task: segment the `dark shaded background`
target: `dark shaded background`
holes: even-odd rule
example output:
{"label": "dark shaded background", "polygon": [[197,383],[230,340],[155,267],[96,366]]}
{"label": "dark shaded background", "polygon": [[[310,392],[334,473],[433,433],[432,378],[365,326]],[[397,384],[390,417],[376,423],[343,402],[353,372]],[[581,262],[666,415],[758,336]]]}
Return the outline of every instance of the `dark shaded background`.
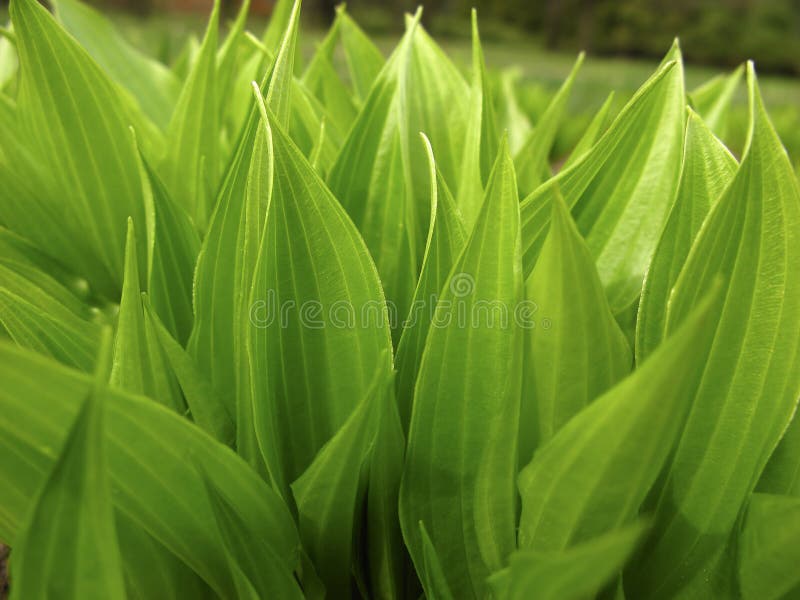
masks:
{"label": "dark shaded background", "polygon": [[[349,0],[348,9],[367,30],[374,33],[391,33],[402,27],[403,21],[399,16],[405,11],[413,11],[420,2],[426,6],[422,22],[438,36],[462,36],[470,30],[465,26],[471,6],[478,8],[481,19],[482,36],[487,39],[511,39],[524,33],[528,37],[535,36],[545,48],[552,50],[587,50],[594,55],[661,57],[674,35],[680,37],[685,56],[689,61],[724,67],[733,66],[748,58],[756,58],[761,72],[800,74],[800,0],[424,0]],[[93,4],[105,9],[119,9],[146,14],[156,12],[208,12],[212,0],[94,0]],[[304,0],[304,15],[322,25],[331,18],[337,0]],[[267,16],[271,9],[273,0],[252,0],[254,14]],[[240,0],[224,0],[227,12],[234,12]]]}

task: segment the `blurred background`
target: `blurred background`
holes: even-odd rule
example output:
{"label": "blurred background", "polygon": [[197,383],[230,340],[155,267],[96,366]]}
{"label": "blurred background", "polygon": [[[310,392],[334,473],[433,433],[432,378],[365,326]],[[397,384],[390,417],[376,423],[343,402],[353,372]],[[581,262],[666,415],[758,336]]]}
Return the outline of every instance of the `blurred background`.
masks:
{"label": "blurred background", "polygon": [[[470,8],[476,7],[480,12],[483,37],[534,37],[545,48],[552,50],[587,50],[590,54],[656,57],[662,54],[675,35],[680,37],[685,56],[689,61],[731,67],[748,58],[757,58],[760,70],[800,75],[800,0],[435,0],[426,0],[423,22],[434,34],[458,36],[464,35]],[[417,0],[350,0],[347,7],[367,31],[374,33],[396,33],[403,22],[397,15],[416,9]],[[94,0],[90,2],[105,11],[126,11],[142,15],[208,13],[213,0]],[[305,0],[303,9],[306,17],[321,25],[331,19],[339,0]],[[267,17],[271,11],[274,0],[252,0],[252,14]],[[227,12],[234,13],[241,0],[222,0]]]}
{"label": "blurred background", "polygon": [[[800,0],[347,0],[347,10],[388,56],[405,26],[402,15],[424,4],[423,23],[456,63],[467,69],[470,61],[470,8],[477,7],[487,62],[498,85],[511,79],[521,107],[534,123],[570,69],[579,50],[586,50],[589,55],[577,78],[570,101],[570,114],[557,138],[555,153],[567,151],[610,91],[615,90],[614,109],[618,110],[652,71],[677,35],[687,64],[687,90],[691,91],[717,75],[728,73],[747,59],[755,60],[764,97],[773,120],[794,162],[800,167]],[[97,9],[111,17],[131,42],[168,64],[173,62],[191,36],[201,36],[213,0],[89,0]],[[301,48],[308,58],[326,31],[341,0],[304,0]],[[735,96],[727,142],[735,153],[742,148],[746,131],[746,101],[743,83]],[[274,6],[274,0],[252,0],[248,29],[260,35]],[[226,19],[233,19],[241,0],[222,0]],[[7,20],[7,0],[0,0],[0,22]]]}

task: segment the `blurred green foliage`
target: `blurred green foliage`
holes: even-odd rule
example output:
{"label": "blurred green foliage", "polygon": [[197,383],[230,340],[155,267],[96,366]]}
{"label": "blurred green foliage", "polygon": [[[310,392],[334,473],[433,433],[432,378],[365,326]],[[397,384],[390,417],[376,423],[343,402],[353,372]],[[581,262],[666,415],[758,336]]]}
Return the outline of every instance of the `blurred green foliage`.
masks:
{"label": "blurred green foliage", "polygon": [[[800,70],[800,0],[549,0],[534,2],[526,0],[435,0],[424,3],[428,25],[440,23],[447,34],[454,28],[448,25],[448,21],[466,18],[472,5],[479,9],[484,38],[499,30],[485,25],[491,21],[537,34],[549,49],[584,49],[592,53],[659,57],[675,36],[681,37],[683,51],[689,61],[706,62],[731,67],[749,58],[757,59],[760,72],[770,70],[799,74]],[[363,15],[377,27],[398,23],[392,16],[399,11],[413,9],[417,2],[410,0],[392,0],[385,2],[370,0],[352,0],[348,4],[351,12]]]}

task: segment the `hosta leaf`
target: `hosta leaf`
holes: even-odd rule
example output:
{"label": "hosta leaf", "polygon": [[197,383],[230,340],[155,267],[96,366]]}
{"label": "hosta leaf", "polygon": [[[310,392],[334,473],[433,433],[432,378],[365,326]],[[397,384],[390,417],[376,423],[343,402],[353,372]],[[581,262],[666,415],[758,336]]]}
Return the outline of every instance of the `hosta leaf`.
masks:
{"label": "hosta leaf", "polygon": [[523,388],[527,402],[523,402],[520,433],[520,456],[527,461],[534,446],[524,440],[538,439],[539,443],[546,443],[568,421],[584,407],[631,372],[633,362],[631,350],[609,307],[592,258],[562,199],[555,196],[549,233],[532,274],[526,283],[526,299],[536,306],[536,314],[543,318],[526,332],[526,380],[530,380]]}
{"label": "hosta leaf", "polygon": [[266,89],[265,98],[277,120],[284,127],[289,127],[293,94],[292,77],[295,58],[299,25],[299,15],[301,0],[295,0],[284,36],[276,54],[270,77],[270,82]]}
{"label": "hosta leaf", "polygon": [[60,253],[49,252],[51,265],[59,261],[64,265],[80,265],[83,260],[81,247],[77,247],[63,223],[53,218],[53,210],[50,199],[55,196],[55,185],[45,166],[41,164],[31,148],[26,145],[28,141],[20,121],[20,112],[16,103],[0,93],[0,138],[4,142],[0,146],[0,221],[18,234],[37,241],[39,246],[46,250],[56,247],[62,249]]}
{"label": "hosta leaf", "polygon": [[796,411],[794,416],[777,447],[771,456],[760,479],[758,486],[758,491],[800,497],[800,419]]}
{"label": "hosta leaf", "polygon": [[233,567],[233,576],[237,583],[237,587],[243,583],[237,577],[239,568],[258,598],[289,598],[302,599],[303,595],[291,571],[283,557],[276,555],[276,550],[268,539],[253,536],[249,526],[235,510],[224,489],[219,488],[211,478],[204,473],[202,465],[198,465],[198,470],[202,476],[221,538]]}
{"label": "hosta leaf", "polygon": [[549,172],[549,156],[559,127],[565,112],[575,78],[582,65],[585,54],[580,53],[570,73],[553,98],[520,149],[515,155],[515,162],[518,172],[519,190],[521,195],[525,196],[541,184]]}
{"label": "hosta leaf", "polygon": [[344,597],[349,593],[353,551],[354,521],[365,492],[362,481],[362,471],[375,441],[379,416],[388,409],[387,404],[394,399],[385,392],[393,383],[384,372],[378,371],[366,392],[345,423],[319,451],[309,466],[291,486],[299,514],[299,528],[302,541],[328,592],[334,597]]}
{"label": "hosta leaf", "polygon": [[[404,100],[407,104],[404,138],[415,142],[419,131],[425,132],[430,140],[437,159],[437,164],[448,184],[455,190],[460,183],[458,179],[464,136],[464,126],[468,113],[469,86],[460,72],[421,26],[414,28],[411,38],[409,61],[405,78]],[[419,205],[421,232],[427,232],[428,216],[423,208],[427,209],[427,184],[424,178],[419,182],[415,176],[413,182],[417,202],[421,199],[423,205]],[[483,126],[482,136],[487,138],[481,153],[481,169],[487,161],[491,164],[495,157],[488,134],[491,125],[487,121]],[[428,173],[427,159],[418,153],[412,153],[410,157],[412,175]],[[490,102],[487,96],[485,104]],[[484,105],[484,112],[489,111]]]}
{"label": "hosta leaf", "polygon": [[272,10],[268,24],[262,39],[263,44],[271,51],[277,51],[279,46],[285,38],[285,32],[290,29],[291,15],[296,0],[277,0]]}
{"label": "hosta leaf", "polygon": [[216,0],[198,56],[183,85],[166,132],[166,152],[161,167],[164,181],[174,200],[184,207],[202,232],[207,229],[218,181],[218,173],[220,168],[218,91],[217,86],[217,47],[220,0]]}
{"label": "hosta leaf", "polygon": [[303,76],[302,81],[307,90],[317,98],[332,116],[339,126],[346,130],[350,127],[357,114],[357,105],[355,99],[334,67],[334,55],[344,12],[338,11],[337,16],[327,35],[319,45]]}
{"label": "hosta leaf", "polygon": [[240,52],[241,44],[244,37],[244,32],[250,8],[251,0],[243,0],[240,5],[235,19],[229,28],[224,41],[217,52],[217,74],[216,87],[218,95],[217,106],[220,112],[220,123],[224,128],[226,115],[229,109],[228,100],[233,92],[233,87],[236,80],[237,70],[243,66],[238,62],[247,62],[247,56]]}
{"label": "hosta leaf", "polygon": [[29,348],[65,364],[89,372],[95,363],[96,348],[100,338],[101,326],[92,321],[91,310],[57,282],[27,265],[14,261],[8,261],[4,255],[0,262],[0,324],[17,345]]}
{"label": "hosta leaf", "polygon": [[187,596],[199,599],[214,597],[214,593],[195,571],[168,550],[137,523],[129,518],[122,517],[117,512],[115,520],[117,534],[122,554],[127,596],[129,600],[149,600],[155,597],[178,600]]}
{"label": "hosta leaf", "polygon": [[431,217],[424,261],[412,304],[412,308],[403,325],[403,331],[398,345],[395,363],[397,367],[397,389],[399,412],[404,431],[408,429],[416,379],[436,303],[452,267],[463,249],[466,238],[465,228],[448,188],[436,166],[431,145],[423,133],[422,138],[429,162]]}
{"label": "hosta leaf", "polygon": [[316,454],[348,419],[369,388],[374,372],[390,364],[391,350],[385,303],[375,267],[356,229],[335,198],[271,115],[268,122],[274,155],[273,187],[259,252],[251,299],[247,334],[256,432],[274,486],[289,500],[288,485],[307,469]]}
{"label": "hosta leaf", "polygon": [[[136,164],[133,150],[127,139],[127,126],[139,122],[120,92],[82,48],[63,31],[44,8],[32,0],[15,0],[10,7],[21,63],[19,106],[19,115],[38,159],[52,178],[53,186],[45,188],[50,214],[44,216],[67,234],[67,239],[48,236],[48,227],[26,229],[32,240],[52,256],[69,258],[71,268],[88,278],[100,294],[116,298],[121,285],[126,219],[131,215],[136,223],[145,223],[138,177],[131,165]],[[140,248],[144,247],[143,231],[138,240]]]}
{"label": "hosta leaf", "polygon": [[594,257],[612,309],[616,313],[626,309],[638,299],[643,276],[674,195],[678,180],[684,130],[685,110],[682,69],[679,49],[675,45],[657,72],[642,86],[589,153],[533,192],[521,203],[523,251],[523,267],[526,274],[532,270],[546,230],[552,196],[561,192]]}
{"label": "hosta leaf", "polygon": [[519,475],[519,487],[522,499],[522,510],[519,527],[519,548],[543,552],[555,552],[614,530],[635,516],[669,454],[688,406],[685,381],[700,369],[701,342],[710,335],[708,321],[711,301],[707,300],[679,331],[659,348],[653,356],[631,375],[572,418],[551,440],[536,451],[532,460]]}
{"label": "hosta leaf", "polygon": [[143,297],[145,316],[146,330],[154,332],[166,360],[180,387],[194,422],[209,433],[219,441],[227,445],[235,445],[235,424],[233,418],[227,411],[228,407],[214,390],[206,374],[201,372],[192,358],[171,335],[158,318],[147,297]]}
{"label": "hosta leaf", "polygon": [[591,149],[607,128],[610,110],[616,94],[612,90],[594,116],[562,167],[562,169],[566,169],[578,160]]}
{"label": "hosta leaf", "polygon": [[421,577],[421,581],[427,598],[439,600],[451,600],[453,597],[448,585],[441,563],[429,535],[426,530],[424,523],[420,520],[419,525],[422,550],[422,563],[419,573]]}
{"label": "hosta leaf", "polygon": [[[80,314],[88,314],[88,307],[86,302],[89,290],[86,280],[76,276],[68,271],[61,263],[47,255],[25,238],[0,226],[0,263],[23,275],[58,298],[61,302]],[[53,279],[60,284],[55,286]]]}
{"label": "hosta leaf", "polygon": [[724,138],[727,130],[729,108],[740,81],[744,72],[744,67],[740,66],[727,76],[720,75],[715,77],[691,92],[689,96],[692,105],[708,127],[716,135]]}
{"label": "hosta leaf", "polygon": [[707,582],[704,570],[721,552],[743,505],[793,415],[800,392],[800,370],[797,332],[800,327],[800,248],[796,235],[800,228],[800,192],[787,157],[764,110],[751,64],[748,69],[751,122],[748,145],[737,174],[706,220],[678,278],[668,306],[667,332],[680,323],[715,276],[721,275],[724,282],[723,295],[714,318],[715,338],[700,348],[704,369],[690,380],[692,408],[680,443],[675,453],[659,503],[653,542],[639,567],[627,581],[637,593],[653,597],[673,597],[677,592],[702,594]]}
{"label": "hosta leaf", "polygon": [[[253,215],[259,215],[264,208],[259,204],[263,199],[250,188],[252,163],[266,165],[269,157],[260,155],[255,152],[266,152],[266,146],[258,138],[259,127],[264,127],[251,91],[246,123],[236,144],[236,149],[223,179],[208,233],[203,240],[195,274],[194,289],[195,322],[188,346],[200,369],[207,373],[216,393],[222,397],[231,415],[237,415],[237,451],[251,464],[258,465],[261,461],[250,414],[249,383],[240,379],[248,374],[246,368],[237,369],[236,365],[246,365],[244,333],[248,326],[248,303],[263,218],[253,222]],[[276,97],[290,94],[291,77],[298,13],[294,11],[294,18],[286,32],[280,51],[262,80],[261,91]],[[260,178],[271,176],[270,172],[260,172]]]}
{"label": "hosta leaf", "polygon": [[796,568],[800,561],[800,499],[768,494],[754,494],[751,498],[739,544],[739,578],[742,597],[746,600],[773,600],[793,598],[800,592],[800,571]]}
{"label": "hosta leaf", "polygon": [[[253,535],[267,538],[288,567],[293,570],[298,564],[299,540],[290,515],[277,495],[230,450],[214,441],[184,419],[154,402],[111,388],[102,392],[107,412],[106,439],[118,530],[122,535],[121,521],[136,530],[144,530],[198,573],[223,597],[230,597],[235,592],[221,539],[214,528],[208,528],[214,519],[200,476],[187,466],[187,456],[202,464],[207,474],[227,495],[237,513],[245,520]],[[14,545],[24,516],[35,492],[41,485],[56,459],[56,453],[91,386],[90,378],[38,356],[0,342],[0,378],[4,383],[0,391],[0,451],[5,458],[0,464],[0,478],[4,483],[4,496],[0,511],[0,538]],[[121,538],[120,545],[125,562],[136,559],[137,549]],[[18,423],[26,423],[23,431]]]}
{"label": "hosta leaf", "polygon": [[[437,164],[447,182],[457,182],[462,152],[463,131],[467,110],[468,87],[462,76],[418,24],[420,12],[407,27],[406,33],[379,76],[343,145],[328,178],[331,189],[340,200],[361,233],[376,262],[386,294],[395,315],[408,315],[424,249],[423,241],[429,226],[428,167],[426,156],[414,150],[418,133],[423,130],[429,138],[437,157]],[[400,330],[394,327],[395,339]]]}
{"label": "hosta leaf", "polygon": [[369,586],[373,597],[390,599],[404,597],[405,579],[411,567],[402,537],[397,507],[404,460],[405,438],[394,394],[394,381],[390,381],[385,392],[387,396],[383,401],[378,422],[375,442],[370,457],[368,477],[367,504],[366,561],[369,567]]}
{"label": "hosta leaf", "polygon": [[53,4],[59,21],[63,26],[82,46],[115,83],[129,91],[136,100],[144,113],[162,130],[166,129],[180,91],[180,83],[173,73],[164,65],[145,55],[126,41],[109,20],[88,5],[77,0],[54,0]]}
{"label": "hosta leaf", "polygon": [[515,494],[512,485],[516,462],[521,365],[519,359],[522,340],[512,314],[521,296],[522,282],[519,261],[519,207],[513,167],[506,142],[502,142],[476,226],[444,287],[427,340],[417,381],[400,500],[400,517],[406,543],[418,569],[422,569],[424,557],[418,522],[422,521],[429,530],[455,598],[485,595],[485,577],[499,567],[514,547]]}
{"label": "hosta leaf", "polygon": [[484,186],[488,179],[492,165],[496,157],[498,140],[495,114],[478,30],[477,11],[473,8],[472,15],[472,79],[470,93],[470,104],[463,147],[460,176],[457,182],[458,190],[456,200],[469,230],[473,226],[478,215],[484,194]]}
{"label": "hosta leaf", "polygon": [[[41,489],[36,496],[22,533],[15,545],[13,597],[22,599],[67,598],[81,598],[101,600],[125,597],[121,556],[114,524],[113,508],[106,453],[105,399],[99,392],[108,375],[102,366],[108,360],[101,356],[99,372],[66,435],[66,439]],[[109,351],[107,334],[101,355]]]}
{"label": "hosta leaf", "polygon": [[184,344],[188,338],[193,324],[192,303],[192,275],[200,245],[199,236],[187,213],[170,198],[166,189],[156,174],[149,166],[137,147],[137,164],[141,181],[143,202],[146,210],[147,242],[147,269],[145,279],[147,289],[154,307],[173,335]]}
{"label": "hosta leaf", "polygon": [[337,19],[340,23],[339,34],[350,80],[351,80],[355,99],[361,103],[366,99],[385,62],[384,58],[380,51],[353,19],[346,12],[343,4],[337,7]]}
{"label": "hosta leaf", "polygon": [[417,245],[419,241],[417,208],[411,189],[408,161],[408,146],[404,136],[405,104],[399,101],[399,82],[407,68],[415,25],[409,29],[381,72],[329,173],[328,182],[333,193],[340,200],[361,233],[376,263],[386,295],[400,316],[407,313],[417,274]]}
{"label": "hosta leaf", "polygon": [[519,70],[510,69],[505,71],[501,74],[498,107],[499,118],[504,130],[508,131],[509,146],[513,156],[517,153],[525,143],[532,128],[530,120],[520,106],[516,96],[515,86],[519,76]]}
{"label": "hosta leaf", "polygon": [[638,364],[654,350],[664,337],[667,306],[671,292],[701,226],[707,215],[731,180],[738,166],[732,155],[712,133],[696,113],[690,111],[684,142],[684,154],[681,177],[676,198],[657,246],[645,280],[638,315],[636,335],[636,356]]}
{"label": "hosta leaf", "polygon": [[18,69],[18,61],[16,52],[12,43],[9,39],[0,35],[0,90],[2,90],[9,82],[13,80],[17,73]]}
{"label": "hosta leaf", "polygon": [[[316,153],[316,167],[320,173],[328,173],[336,158],[343,142],[344,135],[350,127],[342,129],[334,116],[305,87],[302,82],[295,80],[293,87],[293,99],[289,130],[290,136],[309,160]],[[317,138],[324,123],[325,135],[321,139]]]}
{"label": "hosta leaf", "polygon": [[347,131],[357,116],[357,108],[347,89],[335,69],[331,60],[323,55],[318,55],[314,64],[318,73],[318,79],[311,88],[312,82],[305,83],[326,109],[340,129]]}
{"label": "hosta leaf", "polygon": [[169,369],[152,325],[145,320],[141,294],[133,223],[130,220],[126,248],[125,275],[114,347],[114,353],[110,380],[112,384],[134,393],[148,396],[180,413],[184,410],[183,400],[175,378]]}
{"label": "hosta leaf", "polygon": [[638,521],[629,525],[560,551],[550,553],[523,550],[513,553],[510,559],[510,567],[492,576],[490,580],[497,598],[512,600],[575,600],[597,596],[604,586],[620,571],[647,531],[647,521]]}

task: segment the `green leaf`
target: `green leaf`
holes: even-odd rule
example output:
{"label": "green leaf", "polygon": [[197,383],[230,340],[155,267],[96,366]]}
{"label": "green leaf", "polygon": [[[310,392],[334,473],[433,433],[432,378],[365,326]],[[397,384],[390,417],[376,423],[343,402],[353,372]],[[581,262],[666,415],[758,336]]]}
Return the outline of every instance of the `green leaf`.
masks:
{"label": "green leaf", "polygon": [[464,216],[468,231],[472,228],[479,213],[484,194],[484,186],[488,179],[492,165],[497,154],[498,136],[496,129],[495,114],[478,30],[477,11],[473,8],[472,15],[472,79],[470,93],[470,106],[467,118],[460,174],[457,184],[457,193],[456,202]]}
{"label": "green leaf", "polygon": [[201,372],[195,362],[173,337],[159,319],[146,296],[143,296],[147,331],[153,331],[168,363],[171,371],[179,384],[193,421],[219,441],[231,447],[235,442],[235,425],[232,417],[227,411],[227,406],[214,390],[205,373]]}
{"label": "green leaf", "polygon": [[439,557],[427,531],[426,531],[424,523],[420,520],[419,525],[422,548],[422,564],[419,569],[419,573],[421,577],[421,582],[425,591],[426,598],[434,600],[451,600],[453,597],[448,585]]}
{"label": "green leaf", "polygon": [[678,592],[705,594],[705,569],[722,551],[742,507],[794,413],[800,393],[800,370],[797,332],[800,328],[800,246],[796,237],[800,227],[800,191],[785,152],[765,112],[751,64],[748,69],[751,122],[747,148],[739,170],[703,225],[676,283],[668,307],[667,332],[677,327],[715,276],[724,278],[722,299],[715,311],[713,340],[698,349],[704,369],[686,383],[690,384],[692,408],[680,443],[673,458],[659,503],[652,546],[637,570],[626,581],[636,593],[652,597],[672,597]]}
{"label": "green leaf", "polygon": [[586,55],[581,51],[570,73],[555,95],[519,150],[515,155],[515,162],[518,172],[519,189],[521,196],[525,196],[538,187],[543,181],[543,173],[549,173],[549,156],[557,133],[562,121],[575,79]]}
{"label": "green leaf", "polygon": [[[222,597],[233,597],[234,585],[227,567],[224,547],[216,529],[208,526],[215,521],[199,474],[187,466],[187,456],[199,462],[218,487],[225,490],[235,510],[247,524],[252,534],[269,540],[289,569],[297,568],[300,542],[290,514],[278,496],[234,453],[179,416],[148,399],[111,389],[102,391],[102,401],[107,409],[106,442],[119,535],[128,530],[144,531],[159,543],[157,551],[174,553],[206,581]],[[0,507],[0,538],[14,546],[23,520],[36,490],[40,488],[55,460],[68,431],[93,383],[89,377],[58,365],[49,360],[0,342],[0,415],[0,451],[5,458],[0,463],[0,480],[4,481],[3,501]],[[138,547],[121,537],[120,547],[126,563],[139,564]]]}
{"label": "green leaf", "polygon": [[[295,0],[277,0],[272,10],[268,24],[262,39],[263,44],[271,51],[277,51],[279,46],[285,38],[285,32],[290,29],[291,15],[295,4]],[[292,64],[292,71],[294,67]]]}
{"label": "green leaf", "polygon": [[180,83],[173,73],[164,65],[142,53],[123,38],[110,20],[86,4],[77,0],[53,0],[56,16],[66,31],[70,33],[116,84],[125,89],[133,96],[144,113],[162,130],[166,129],[180,92]]}
{"label": "green leaf", "polygon": [[386,398],[382,402],[374,445],[369,461],[368,472],[366,539],[366,559],[369,569],[369,587],[373,597],[388,599],[404,597],[405,580],[411,570],[411,566],[402,536],[397,506],[404,461],[405,439],[394,393],[395,385],[393,379],[385,389]]}
{"label": "green leaf", "polygon": [[702,343],[710,334],[708,323],[711,304],[717,293],[689,318],[685,325],[657,350],[655,354],[631,375],[577,414],[547,443],[538,449],[532,460],[519,474],[519,488],[523,503],[519,527],[519,548],[541,552],[556,552],[614,530],[635,516],[668,456],[675,441],[688,406],[686,381],[702,367]]}
{"label": "green leaf", "polygon": [[558,552],[541,552],[521,550],[511,555],[510,567],[492,576],[490,580],[497,598],[512,600],[578,600],[584,598],[596,597],[605,585],[619,572],[642,539],[648,528],[647,522],[641,520]]}
{"label": "green leaf", "polygon": [[[65,265],[72,265],[72,270],[83,261],[81,248],[76,246],[63,222],[53,218],[52,198],[56,196],[56,187],[46,168],[27,145],[28,140],[21,122],[18,105],[0,93],[0,139],[4,140],[0,148],[0,222],[27,240],[27,245],[42,247],[45,251],[57,247],[63,251],[57,254],[50,250],[47,259],[51,267],[60,263],[59,271],[65,271]],[[42,249],[37,249],[38,256],[46,256]],[[48,268],[44,271],[54,274],[54,269]]]}
{"label": "green leaf", "polygon": [[610,309],[592,258],[562,199],[557,195],[553,202],[550,230],[532,274],[526,283],[526,297],[539,321],[530,323],[526,335],[526,381],[520,426],[520,457],[528,461],[537,440],[541,444],[548,442],[575,414],[626,376],[632,370],[633,362],[631,350]]}
{"label": "green leaf", "polygon": [[103,355],[109,351],[110,335],[106,335],[100,351],[100,364],[95,379],[68,430],[61,450],[35,499],[21,535],[15,544],[13,597],[22,599],[67,598],[84,598],[88,600],[125,599],[122,564],[115,527],[106,452],[105,398],[100,393],[108,375],[103,364],[108,361]]}
{"label": "green leaf", "polygon": [[128,238],[126,248],[125,275],[117,329],[114,346],[114,353],[110,380],[112,384],[134,393],[148,396],[180,413],[184,412],[184,405],[180,390],[174,377],[167,365],[151,323],[146,322],[142,302],[135,242],[134,224],[129,220]]}
{"label": "green leaf", "polygon": [[733,72],[726,76],[720,75],[708,81],[696,89],[689,93],[689,98],[694,109],[701,117],[710,130],[719,137],[724,138],[727,132],[730,107],[735,93],[738,87],[745,69],[741,64]]}
{"label": "green leaf", "polygon": [[360,103],[364,102],[385,63],[385,59],[380,51],[365,33],[345,11],[344,5],[338,5],[337,10],[337,19],[340,23],[339,34],[350,81],[352,82],[354,97]]}
{"label": "green leaf", "polygon": [[796,411],[793,419],[784,433],[779,444],[771,456],[762,474],[757,487],[757,491],[778,494],[782,494],[800,497],[800,420]]}
{"label": "green leaf", "polygon": [[242,68],[242,63],[246,63],[248,56],[240,51],[250,7],[251,0],[243,0],[240,5],[235,19],[229,28],[224,41],[218,51],[216,60],[217,68],[217,79],[215,83],[218,95],[217,106],[220,112],[220,123],[224,126],[226,122],[225,118],[230,109],[229,102],[230,95],[234,92],[233,87],[236,81],[237,70]]}
{"label": "green leaf", "polygon": [[508,69],[501,73],[498,107],[499,118],[504,130],[508,132],[509,145],[512,155],[516,155],[525,143],[532,128],[530,120],[520,106],[516,94],[515,85],[521,73],[516,69]]}
{"label": "green leaf", "polygon": [[274,166],[273,184],[249,305],[247,332],[252,398],[256,432],[274,486],[289,500],[288,486],[306,470],[319,450],[346,422],[368,390],[374,373],[390,364],[391,346],[385,303],[375,267],[359,234],[337,201],[271,114],[265,122],[272,142]]}
{"label": "green leaf", "polygon": [[276,54],[270,77],[272,81],[267,87],[265,98],[277,120],[284,127],[288,127],[290,121],[292,93],[293,89],[292,82],[292,74],[295,60],[299,23],[301,0],[295,0],[284,36]]}
{"label": "green leaf", "polygon": [[465,228],[446,183],[437,168],[429,140],[421,134],[422,140],[429,159],[429,169],[431,217],[424,261],[412,303],[412,308],[403,325],[403,331],[397,349],[395,362],[397,369],[397,391],[399,412],[404,431],[408,431],[415,384],[424,348],[437,300],[453,265],[463,249],[466,239]]}
{"label": "green leaf", "polygon": [[310,62],[302,78],[302,82],[306,89],[314,95],[332,116],[337,124],[345,130],[349,129],[357,114],[357,102],[334,66],[334,55],[344,12],[338,11],[337,16],[327,35],[319,45]]}
{"label": "green leaf", "polygon": [[532,269],[545,235],[553,195],[561,193],[594,257],[614,314],[629,308],[638,299],[643,277],[674,196],[678,181],[684,131],[685,109],[682,68],[679,49],[675,44],[659,69],[638,91],[590,152],[541,186],[521,202],[524,273],[528,274]]}
{"label": "green leaf", "polygon": [[163,184],[137,148],[137,162],[142,188],[142,199],[146,210],[147,242],[147,257],[146,288],[156,311],[167,326],[171,334],[183,344],[187,341],[193,325],[192,292],[192,275],[200,248],[199,236],[187,213],[178,205],[173,202]]}
{"label": "green leaf", "polygon": [[62,363],[90,373],[95,362],[96,350],[100,337],[101,326],[93,321],[90,309],[56,281],[26,264],[11,260],[4,254],[0,259],[0,324],[16,344],[53,358]]}
{"label": "green leaf", "polygon": [[404,537],[417,569],[421,572],[424,559],[423,545],[419,532],[420,520],[430,529],[435,547],[449,549],[440,559],[455,597],[482,597],[485,593],[485,579],[492,570],[498,569],[514,547],[516,500],[512,484],[516,470],[517,438],[521,373],[520,357],[522,338],[513,317],[522,289],[519,248],[519,206],[512,161],[505,140],[501,144],[477,224],[442,291],[419,369],[400,497],[400,516]]}
{"label": "green leaf", "polygon": [[345,423],[319,451],[309,466],[291,486],[298,510],[300,535],[306,549],[329,593],[334,597],[346,597],[350,592],[354,536],[353,530],[358,508],[363,502],[365,489],[362,483],[362,469],[366,468],[378,429],[378,419],[387,409],[388,402],[393,402],[393,396],[385,392],[394,383],[384,372],[377,371],[374,379]]}
{"label": "green leaf", "polygon": [[[68,270],[61,263],[47,255],[25,238],[0,226],[0,263],[16,271],[57,297],[62,302],[79,314],[83,314],[88,310],[87,302],[89,290],[86,280],[75,275]],[[52,280],[57,281],[60,285],[53,285]]]}
{"label": "green leaf", "polygon": [[657,246],[646,277],[639,307],[636,331],[636,359],[639,364],[659,345],[665,335],[666,315],[670,294],[704,220],[734,176],[738,166],[732,155],[712,133],[697,114],[690,110],[684,144],[684,154],[681,177],[676,198]]}
{"label": "green leaf", "polygon": [[[381,72],[342,147],[328,178],[331,190],[340,200],[361,233],[377,265],[385,291],[395,317],[408,314],[424,250],[423,242],[429,226],[428,160],[424,154],[411,150],[421,130],[429,137],[437,158],[437,164],[447,182],[458,184],[469,90],[463,77],[419,25],[419,10],[397,48]],[[393,327],[396,342],[400,329]]]}
{"label": "green leaf", "polygon": [[217,47],[220,0],[216,0],[198,56],[181,90],[166,133],[166,153],[162,160],[161,169],[164,181],[174,200],[184,207],[201,231],[206,231],[218,182],[218,174],[220,167],[218,95],[217,82]]}
{"label": "green leaf", "polygon": [[252,535],[249,525],[241,517],[233,506],[226,490],[219,488],[198,463],[197,468],[202,477],[220,535],[233,568],[232,573],[238,587],[244,584],[240,577],[249,582],[256,598],[291,598],[300,599],[304,597],[292,572],[287,566],[285,558],[278,555],[268,539]]}
{"label": "green leaf", "polygon": [[[19,64],[16,52],[14,46],[10,40],[0,34],[0,90],[3,90],[15,77],[18,71]],[[10,31],[9,27],[6,28]]]}
{"label": "green leaf", "polygon": [[[187,348],[201,370],[207,373],[216,393],[222,398],[230,414],[236,415],[237,435],[237,452],[258,470],[262,465],[261,452],[257,445],[251,412],[249,370],[235,365],[247,365],[246,336],[249,320],[248,305],[265,211],[265,194],[271,193],[271,183],[264,183],[264,179],[273,176],[267,166],[272,158],[260,131],[265,126],[251,91],[247,119],[237,142],[234,154],[224,176],[208,232],[203,240],[194,278],[195,323]],[[280,51],[262,80],[260,91],[274,98],[289,95],[292,75],[291,67],[299,15],[295,11],[293,20],[286,32]],[[288,100],[279,105],[288,107]]]}
{"label": "green leaf", "polygon": [[800,571],[796,568],[800,560],[800,499],[783,496],[764,494],[754,494],[751,498],[739,544],[739,577],[742,597],[746,600],[775,600],[793,598],[800,592]]}
{"label": "green leaf", "polygon": [[[68,261],[73,270],[86,277],[101,295],[116,298],[121,286],[126,219],[131,215],[136,223],[144,223],[144,213],[140,197],[140,184],[134,166],[136,160],[126,134],[129,125],[141,122],[119,90],[81,47],[63,31],[45,9],[33,0],[16,0],[9,6],[16,33],[21,66],[19,101],[19,116],[32,151],[47,173],[50,184],[36,180],[37,189],[47,197],[43,204],[50,209],[44,216],[47,227],[32,227],[25,230],[34,242],[52,256]],[[61,236],[48,237],[50,228],[62,229]],[[144,247],[144,234],[137,240],[140,248]]]}
{"label": "green leaf", "polygon": [[567,168],[580,159],[590,150],[599,139],[605,131],[608,125],[608,121],[610,110],[614,100],[615,94],[612,90],[594,116],[562,167],[562,170]]}

